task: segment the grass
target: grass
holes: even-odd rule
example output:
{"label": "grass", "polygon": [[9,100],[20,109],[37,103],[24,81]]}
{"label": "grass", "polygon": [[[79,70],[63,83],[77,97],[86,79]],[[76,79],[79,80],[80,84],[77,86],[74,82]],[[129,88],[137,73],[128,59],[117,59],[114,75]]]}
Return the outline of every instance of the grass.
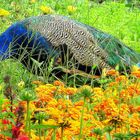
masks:
{"label": "grass", "polygon": [[[39,77],[30,73],[25,67],[16,60],[9,60],[11,59],[0,62],[0,128],[0,139],[18,138],[22,140],[30,140],[28,139],[37,140],[52,139],[54,140],[59,139],[63,140],[76,139],[96,140],[97,139],[109,140],[118,139],[118,140],[133,139],[137,140],[140,135],[140,106],[140,72],[136,67],[130,75],[119,75],[117,71],[113,70],[108,73],[104,73],[99,79],[90,81],[89,79],[74,75],[71,77],[63,77],[65,83],[53,80],[57,77],[49,76]],[[1,26],[0,33],[6,30],[12,23],[31,16],[41,15],[43,12],[40,8],[42,6],[47,6],[47,10],[43,11],[47,13],[59,14],[71,17],[71,18],[90,25],[113,35],[135,50],[140,52],[139,46],[140,30],[139,26],[140,20],[140,12],[138,8],[134,7],[127,7],[124,3],[110,2],[106,2],[101,5],[87,0],[59,0],[55,1],[49,0],[15,0],[14,2],[11,0],[1,1],[0,7],[10,12],[10,16],[4,16],[0,18],[0,24]],[[50,65],[47,72],[51,73],[52,68]],[[89,83],[90,86],[82,86],[81,83],[85,84]]]}

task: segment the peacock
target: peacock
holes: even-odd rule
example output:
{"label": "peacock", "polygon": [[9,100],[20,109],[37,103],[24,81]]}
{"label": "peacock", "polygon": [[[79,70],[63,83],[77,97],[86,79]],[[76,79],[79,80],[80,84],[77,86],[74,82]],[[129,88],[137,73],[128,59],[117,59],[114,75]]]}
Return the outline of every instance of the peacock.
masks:
{"label": "peacock", "polygon": [[140,55],[128,47],[116,38],[113,36],[95,28],[80,22],[76,21],[64,16],[58,15],[42,15],[28,18],[13,24],[4,32],[0,36],[0,59],[4,60],[8,58],[14,58],[18,59],[29,69],[31,69],[34,60],[41,63],[43,67],[47,67],[49,63],[53,59],[53,66],[67,66],[71,69],[72,68],[89,73],[92,69],[94,65],[100,70],[104,68],[109,69],[115,68],[118,65],[121,71],[133,65],[139,65]]}

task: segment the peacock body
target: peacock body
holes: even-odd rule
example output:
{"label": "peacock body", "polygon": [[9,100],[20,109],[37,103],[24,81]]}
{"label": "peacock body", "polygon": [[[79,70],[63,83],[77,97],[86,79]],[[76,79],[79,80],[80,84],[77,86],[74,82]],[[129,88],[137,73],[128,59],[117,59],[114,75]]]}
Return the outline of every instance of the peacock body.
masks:
{"label": "peacock body", "polygon": [[[90,70],[93,65],[97,65],[100,69],[105,68],[109,69],[114,68],[117,64],[121,68],[130,66],[136,64],[138,64],[140,59],[140,55],[125,45],[114,37],[101,31],[94,28],[85,24],[72,20],[67,17],[56,15],[44,15],[42,16],[32,17],[16,23],[12,25],[5,32],[1,34],[0,39],[0,55],[3,59],[11,57],[19,58],[22,54],[22,61],[28,66],[30,65],[30,61],[26,61],[32,57],[37,60],[46,63],[53,57],[55,60],[55,64],[57,64],[58,60],[61,60],[64,65],[66,59],[69,61],[75,62],[75,67],[78,69],[84,70],[88,67]],[[65,59],[66,55],[68,57]]]}

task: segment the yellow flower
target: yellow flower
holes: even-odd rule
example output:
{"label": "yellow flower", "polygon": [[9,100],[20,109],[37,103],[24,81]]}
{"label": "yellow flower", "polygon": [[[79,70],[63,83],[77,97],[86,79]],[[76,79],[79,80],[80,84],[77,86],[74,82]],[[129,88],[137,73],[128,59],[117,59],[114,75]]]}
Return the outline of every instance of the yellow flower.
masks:
{"label": "yellow flower", "polygon": [[139,78],[140,78],[140,68],[139,67],[134,65],[134,66],[131,67],[131,75],[136,77]]}
{"label": "yellow flower", "polygon": [[35,3],[37,1],[35,0],[30,0],[31,3]]}
{"label": "yellow flower", "polygon": [[58,125],[54,119],[50,119],[46,121],[44,119],[42,123],[46,125],[53,125],[57,126]]}
{"label": "yellow flower", "polygon": [[34,112],[45,112],[46,110],[46,108],[35,108],[34,106]]}
{"label": "yellow flower", "polygon": [[18,86],[21,90],[25,85],[24,81],[20,81],[18,84]]}
{"label": "yellow flower", "polygon": [[77,8],[73,6],[71,6],[71,5],[67,7],[67,11],[71,14],[75,12],[76,12]]}
{"label": "yellow flower", "polygon": [[39,138],[35,133],[35,131],[31,130],[31,139],[34,140],[39,140]]}
{"label": "yellow flower", "polygon": [[47,111],[47,114],[57,118],[58,116],[59,118],[59,114],[60,116],[63,112],[57,109],[58,108],[49,107]]}
{"label": "yellow flower", "polygon": [[45,6],[41,6],[40,9],[44,14],[52,14],[54,12],[51,7]]}
{"label": "yellow flower", "polygon": [[0,14],[1,18],[3,16],[9,16],[10,15],[9,11],[2,9],[0,9]]}
{"label": "yellow flower", "polygon": [[74,107],[70,109],[69,112],[69,117],[70,117],[75,120],[78,120],[80,116],[80,112],[79,109],[78,109]]}
{"label": "yellow flower", "polygon": [[80,122],[72,119],[71,118],[70,123],[72,127],[69,129],[74,132],[75,130],[77,133],[77,130],[79,134]]}
{"label": "yellow flower", "polygon": [[133,72],[137,72],[136,71],[140,70],[140,68],[138,66],[134,65],[131,67],[131,71]]}
{"label": "yellow flower", "polygon": [[50,107],[56,107],[57,105],[58,104],[56,99],[52,98],[52,100],[48,102],[47,106]]}
{"label": "yellow flower", "polygon": [[93,89],[94,93],[98,93],[102,92],[102,88],[98,87],[94,87]]}

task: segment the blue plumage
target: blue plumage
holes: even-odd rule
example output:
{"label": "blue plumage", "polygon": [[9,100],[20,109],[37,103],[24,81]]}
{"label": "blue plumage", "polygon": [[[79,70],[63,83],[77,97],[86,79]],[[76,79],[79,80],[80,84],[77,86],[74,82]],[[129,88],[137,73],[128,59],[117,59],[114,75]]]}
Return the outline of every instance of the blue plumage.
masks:
{"label": "blue plumage", "polygon": [[47,52],[45,53],[48,54],[55,56],[57,53],[55,51],[51,51],[53,50],[51,43],[46,39],[38,32],[34,32],[30,30],[27,29],[23,24],[19,23],[14,23],[16,24],[11,25],[5,32],[0,35],[0,55],[2,60],[8,58],[15,56],[21,55],[21,52],[18,51],[22,49],[21,48],[25,49],[32,51],[33,49],[33,52],[31,53],[38,52],[39,52],[40,49],[42,49]]}

